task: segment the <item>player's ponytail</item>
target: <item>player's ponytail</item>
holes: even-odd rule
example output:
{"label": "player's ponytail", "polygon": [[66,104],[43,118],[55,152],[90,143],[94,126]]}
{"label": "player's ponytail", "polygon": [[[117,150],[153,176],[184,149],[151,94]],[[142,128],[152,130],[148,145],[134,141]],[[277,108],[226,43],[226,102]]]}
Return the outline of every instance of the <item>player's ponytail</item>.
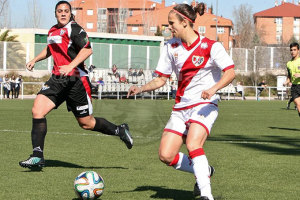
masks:
{"label": "player's ponytail", "polygon": [[196,13],[197,13],[201,16],[204,14],[205,10],[205,5],[202,1],[201,3],[199,3],[194,7],[193,8],[195,12]]}
{"label": "player's ponytail", "polygon": [[56,4],[55,9],[55,13],[57,8],[60,4],[67,4],[69,7],[71,14],[70,21],[75,21],[75,18],[72,12],[72,8],[71,4],[67,1],[60,1]]}
{"label": "player's ponytail", "polygon": [[197,16],[197,12],[201,17],[204,13],[205,9],[205,4],[203,3],[198,3],[194,8],[193,6],[186,4],[178,4],[170,11],[176,13],[177,18],[181,21],[185,20],[184,19],[188,20],[191,27],[193,27],[193,22],[194,24]]}

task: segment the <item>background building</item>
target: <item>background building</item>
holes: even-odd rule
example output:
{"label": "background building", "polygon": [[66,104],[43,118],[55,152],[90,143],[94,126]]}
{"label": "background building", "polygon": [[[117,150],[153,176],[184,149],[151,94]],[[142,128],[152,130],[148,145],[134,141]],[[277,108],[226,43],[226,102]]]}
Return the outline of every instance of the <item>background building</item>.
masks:
{"label": "background building", "polygon": [[256,29],[259,35],[262,42],[266,44],[271,45],[286,44],[293,39],[299,41],[300,37],[300,3],[295,4],[293,3],[288,3],[283,1],[279,6],[276,2],[274,7],[254,14],[254,18]]}
{"label": "background building", "polygon": [[[167,28],[168,26],[168,14],[174,5],[166,7],[165,4],[165,0],[163,0],[159,3],[148,0],[97,0],[93,1],[75,0],[71,2],[73,9],[73,13],[77,22],[90,32],[99,32],[144,35],[155,36],[153,35],[162,34],[168,40],[171,36],[171,35]],[[227,50],[232,47],[232,38],[231,33],[233,28],[233,24],[231,20],[222,17],[218,17],[211,12],[211,9],[207,9],[204,15],[200,17],[198,16],[194,25],[194,28],[201,34],[211,39],[217,40],[221,42]],[[197,3],[193,0],[193,4]]]}

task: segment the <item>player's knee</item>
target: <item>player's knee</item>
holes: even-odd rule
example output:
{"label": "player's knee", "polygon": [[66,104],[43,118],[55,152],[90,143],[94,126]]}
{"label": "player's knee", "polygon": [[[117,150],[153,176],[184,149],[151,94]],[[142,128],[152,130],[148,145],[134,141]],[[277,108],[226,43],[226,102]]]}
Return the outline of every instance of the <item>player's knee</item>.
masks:
{"label": "player's knee", "polygon": [[159,152],[159,157],[160,161],[166,164],[170,164],[174,158],[174,156],[165,152]]}
{"label": "player's knee", "polygon": [[93,126],[89,123],[87,122],[84,122],[78,121],[80,127],[86,130],[91,130],[95,127],[91,127]]}
{"label": "player's knee", "polygon": [[39,109],[35,106],[33,106],[32,109],[32,114],[33,118],[41,118],[45,117],[44,113],[40,110],[42,109]]}

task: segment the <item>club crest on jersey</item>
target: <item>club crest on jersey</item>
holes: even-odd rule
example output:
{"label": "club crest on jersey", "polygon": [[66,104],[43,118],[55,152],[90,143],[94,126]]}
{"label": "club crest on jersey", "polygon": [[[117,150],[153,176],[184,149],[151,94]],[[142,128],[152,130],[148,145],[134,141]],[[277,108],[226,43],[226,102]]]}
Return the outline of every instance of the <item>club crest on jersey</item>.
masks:
{"label": "club crest on jersey", "polygon": [[60,30],[60,35],[63,35],[65,32],[65,30],[63,29]]}
{"label": "club crest on jersey", "polygon": [[205,42],[206,43],[202,43],[201,46],[202,49],[207,49],[208,48],[208,44]]}
{"label": "club crest on jersey", "polygon": [[204,57],[200,56],[195,56],[195,54],[192,58],[192,60],[193,64],[197,67],[201,65],[204,61]]}

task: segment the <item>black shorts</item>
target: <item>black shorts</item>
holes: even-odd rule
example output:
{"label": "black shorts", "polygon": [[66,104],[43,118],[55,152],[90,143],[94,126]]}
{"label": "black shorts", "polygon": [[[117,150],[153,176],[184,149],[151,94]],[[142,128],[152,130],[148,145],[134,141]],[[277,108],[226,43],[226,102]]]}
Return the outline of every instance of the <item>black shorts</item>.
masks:
{"label": "black shorts", "polygon": [[297,85],[293,84],[291,88],[291,95],[293,99],[295,99],[299,97],[300,97],[300,86],[298,83]]}
{"label": "black shorts", "polygon": [[41,89],[38,93],[47,96],[55,104],[57,109],[65,100],[66,102],[68,111],[72,111],[76,117],[83,117],[91,115],[93,111],[92,105],[91,100],[92,102],[91,95],[91,84],[88,77],[84,76],[83,77],[67,76],[62,76],[52,75],[49,80],[45,82],[45,83]]}

